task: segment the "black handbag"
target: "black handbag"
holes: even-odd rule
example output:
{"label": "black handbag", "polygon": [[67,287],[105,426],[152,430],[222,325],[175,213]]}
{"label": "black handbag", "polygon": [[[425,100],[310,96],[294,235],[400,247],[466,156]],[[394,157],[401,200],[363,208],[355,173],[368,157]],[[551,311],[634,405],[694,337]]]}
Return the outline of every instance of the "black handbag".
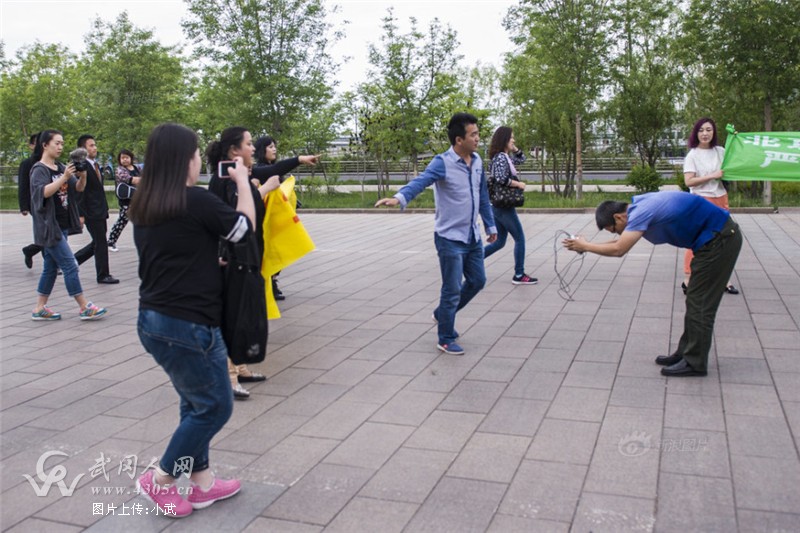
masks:
{"label": "black handbag", "polygon": [[134,193],[136,189],[136,187],[123,182],[118,183],[115,189],[115,193],[118,199],[122,201],[127,201],[131,200]]}
{"label": "black handbag", "polygon": [[491,176],[487,183],[489,191],[490,201],[493,206],[499,208],[510,208],[521,207],[524,203],[524,190],[516,187],[512,187],[500,184]]}
{"label": "black handbag", "polygon": [[265,358],[268,335],[265,283],[261,273],[259,251],[255,235],[251,235],[246,241],[228,245],[228,263],[224,270],[224,286],[222,332],[231,361],[235,364],[250,364],[262,362]]}

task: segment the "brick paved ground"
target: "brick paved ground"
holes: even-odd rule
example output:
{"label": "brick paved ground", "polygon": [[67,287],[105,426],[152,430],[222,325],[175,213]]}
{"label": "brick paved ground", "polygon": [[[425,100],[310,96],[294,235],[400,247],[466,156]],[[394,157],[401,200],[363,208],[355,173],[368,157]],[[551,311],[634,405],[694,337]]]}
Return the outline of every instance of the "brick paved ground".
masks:
{"label": "brick paved ground", "polygon": [[[140,464],[161,453],[178,417],[177,398],[163,372],[143,350],[136,336],[137,261],[128,227],[110,261],[120,286],[95,285],[93,265],[85,264],[81,276],[88,297],[109,309],[107,320],[81,323],[59,280],[51,303],[65,318],[54,324],[28,320],[42,259],[27,271],[18,248],[30,239],[30,221],[13,214],[0,215],[2,230],[2,399],[2,529],[13,531],[289,531],[293,532],[488,531],[797,531],[800,516],[800,214],[737,215],[746,237],[734,279],[743,294],[723,297],[708,378],[664,379],[652,359],[675,345],[682,325],[681,255],[675,248],[639,243],[624,260],[587,256],[576,282],[575,302],[560,299],[553,273],[553,233],[560,228],[595,236],[591,214],[522,215],[527,239],[527,271],[542,280],[536,287],[512,287],[512,243],[487,261],[488,286],[456,319],[466,356],[439,355],[430,314],[438,298],[439,274],[432,239],[432,215],[381,215],[308,214],[303,217],[319,249],[281,274],[284,318],[271,324],[269,356],[258,368],[270,381],[251,387],[252,399],[236,403],[233,417],[213,442],[212,461],[219,474],[240,476],[245,485],[240,495],[177,522],[164,517],[108,515],[147,506],[120,465],[124,455],[135,455]],[[41,498],[22,474],[35,475],[39,456],[50,450],[64,453],[48,458],[43,470],[54,475],[57,463],[66,467],[66,484],[82,473],[72,496],[64,497],[55,485]],[[70,240],[75,250],[88,240],[83,234]],[[103,455],[109,480],[96,467]]]}

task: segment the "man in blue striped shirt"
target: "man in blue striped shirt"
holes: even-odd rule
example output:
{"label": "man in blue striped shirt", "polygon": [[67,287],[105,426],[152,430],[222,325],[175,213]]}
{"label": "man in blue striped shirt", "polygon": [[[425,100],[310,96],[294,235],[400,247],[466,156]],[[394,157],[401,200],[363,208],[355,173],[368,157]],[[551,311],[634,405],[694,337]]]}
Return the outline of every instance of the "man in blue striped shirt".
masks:
{"label": "man in blue striped shirt", "polygon": [[402,209],[428,186],[433,185],[436,208],[434,240],[439,258],[442,281],[439,306],[433,311],[433,319],[438,322],[438,349],[451,355],[461,355],[465,352],[455,341],[458,336],[454,326],[456,312],[465,306],[485,286],[484,253],[477,218],[480,213],[487,236],[487,243],[493,243],[497,237],[482,160],[477,153],[479,134],[476,117],[467,113],[456,113],[448,123],[448,136],[452,146],[448,151],[435,157],[423,172],[401,189],[393,197],[379,200],[374,207],[400,205]]}

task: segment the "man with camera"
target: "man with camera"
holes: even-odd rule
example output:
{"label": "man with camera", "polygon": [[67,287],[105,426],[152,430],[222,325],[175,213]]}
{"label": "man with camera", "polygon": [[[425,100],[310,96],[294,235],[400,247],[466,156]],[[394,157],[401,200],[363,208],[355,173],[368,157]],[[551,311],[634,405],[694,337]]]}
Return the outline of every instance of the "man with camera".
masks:
{"label": "man with camera", "polygon": [[81,216],[92,239],[90,243],[75,253],[75,257],[79,264],[83,263],[94,255],[97,278],[97,282],[103,284],[117,284],[119,280],[110,275],[108,246],[106,237],[107,231],[108,207],[100,169],[95,159],[97,155],[97,146],[94,137],[90,135],[81,135],[78,140],[78,147],[86,150],[86,157],[84,161],[73,161],[78,171],[82,170],[81,166],[84,165],[87,173],[87,182],[79,206]]}

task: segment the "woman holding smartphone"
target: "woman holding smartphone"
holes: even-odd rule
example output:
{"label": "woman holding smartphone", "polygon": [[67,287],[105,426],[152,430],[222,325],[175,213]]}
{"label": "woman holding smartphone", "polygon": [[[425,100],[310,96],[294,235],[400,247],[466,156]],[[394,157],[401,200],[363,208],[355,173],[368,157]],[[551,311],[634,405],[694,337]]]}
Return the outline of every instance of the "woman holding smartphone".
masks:
{"label": "woman holding smartphone", "polygon": [[[206,154],[212,173],[212,177],[209,183],[209,190],[229,205],[235,205],[238,200],[238,189],[225,173],[228,169],[228,161],[238,158],[242,160],[244,167],[249,170],[253,163],[253,156],[255,149],[250,132],[242,127],[231,127],[223,131],[219,141],[214,141],[207,147]],[[259,253],[259,258],[263,257],[264,247],[263,222],[266,212],[263,198],[272,190],[276,189],[280,184],[278,176],[273,176],[264,180],[263,184],[252,178],[249,189],[255,205],[255,230]],[[267,379],[264,375],[250,370],[246,365],[234,365],[229,359],[228,364],[229,376],[235,400],[243,400],[249,398],[250,393],[240,383],[259,382]]]}
{"label": "woman holding smartphone", "polygon": [[[146,151],[146,164],[128,214],[134,225],[134,241],[139,254],[140,296],[138,332],[142,344],[169,376],[180,397],[180,421],[156,469],[145,472],[137,481],[138,489],[167,515],[182,517],[240,492],[240,481],[215,478],[210,468],[209,443],[231,416],[233,400],[226,368],[228,355],[221,331],[223,300],[223,282],[218,259],[219,238],[236,243],[248,237],[255,225],[255,211],[247,170],[240,158],[237,166],[230,170],[231,181],[239,192],[235,210],[205,189],[195,186],[202,168],[196,133],[181,125],[163,124],[156,127],[149,136]],[[175,486],[175,479],[182,474],[190,475],[191,493],[184,499]]]}

